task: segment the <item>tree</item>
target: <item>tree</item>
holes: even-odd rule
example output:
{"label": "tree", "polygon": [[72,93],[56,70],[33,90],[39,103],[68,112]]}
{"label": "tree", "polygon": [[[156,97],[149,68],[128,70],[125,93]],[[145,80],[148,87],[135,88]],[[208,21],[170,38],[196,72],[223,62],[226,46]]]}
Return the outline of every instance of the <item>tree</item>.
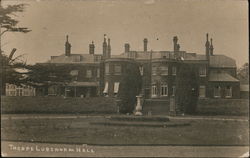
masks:
{"label": "tree", "polygon": [[63,86],[72,81],[72,75],[71,77],[70,72],[72,69],[76,69],[76,66],[61,65],[49,64],[36,64],[34,65],[28,65],[25,67],[29,70],[28,71],[25,75],[26,75],[25,82],[28,85],[30,85],[36,88],[46,89],[44,90],[47,91],[48,87],[54,85]]}
{"label": "tree", "polygon": [[120,88],[118,93],[118,97],[120,101],[119,104],[119,109],[121,113],[132,113],[135,107],[136,101],[136,95],[139,95],[141,88],[142,79],[140,73],[138,65],[134,64],[127,64],[127,65],[125,68],[124,76],[121,81]]}
{"label": "tree", "polygon": [[240,83],[244,84],[248,84],[249,82],[249,63],[245,63],[244,65],[237,70],[237,76],[240,81]]}
{"label": "tree", "polygon": [[0,0],[0,52],[2,55],[1,43],[1,39],[3,35],[7,32],[16,32],[27,33],[31,31],[31,30],[26,27],[19,27],[16,25],[20,22],[12,17],[15,16],[16,16],[15,12],[23,12],[26,5],[27,4],[10,5],[9,4],[6,8],[2,7],[1,2]]}
{"label": "tree", "polygon": [[188,64],[182,64],[179,68],[179,70],[177,76],[176,85],[177,83],[176,90],[176,102],[180,112],[184,113],[188,113],[191,114],[195,112],[197,104],[198,98],[198,81],[197,69],[194,67]]}
{"label": "tree", "polygon": [[1,66],[0,70],[1,86],[1,95],[5,95],[5,86],[6,82],[16,83],[18,84],[22,75],[17,70],[16,72],[16,68],[23,68],[24,64],[26,63],[22,61],[18,61],[18,60],[21,56],[14,58],[13,57],[17,49],[13,48],[9,56],[5,55],[3,50],[2,49],[1,41],[4,34],[8,32],[16,32],[27,33],[31,31],[31,30],[25,27],[21,27],[17,26],[19,22],[19,21],[12,17],[16,16],[16,14],[15,13],[24,11],[25,4],[12,5],[8,5],[6,8],[2,7],[1,2],[0,0],[0,58]]}

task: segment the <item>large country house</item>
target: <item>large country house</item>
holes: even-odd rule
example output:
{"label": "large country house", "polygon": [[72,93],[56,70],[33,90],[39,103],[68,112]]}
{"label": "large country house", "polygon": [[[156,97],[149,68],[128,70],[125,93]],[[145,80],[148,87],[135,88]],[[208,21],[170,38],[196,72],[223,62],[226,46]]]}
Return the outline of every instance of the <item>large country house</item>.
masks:
{"label": "large country house", "polygon": [[138,64],[142,78],[142,92],[145,98],[167,98],[175,95],[176,83],[176,79],[179,73],[181,64],[188,64],[195,69],[198,76],[197,82],[199,86],[198,90],[199,97],[204,98],[240,98],[240,83],[236,75],[236,64],[235,60],[222,54],[215,54],[211,38],[210,41],[207,33],[204,53],[200,54],[192,53],[180,50],[180,47],[177,36],[173,37],[173,51],[151,51],[147,49],[148,41],[145,37],[143,41],[144,51],[139,51],[131,50],[128,43],[125,44],[124,52],[119,55],[111,55],[111,48],[110,39],[107,39],[104,35],[103,47],[103,51],[100,55],[95,53],[95,46],[93,42],[89,45],[89,53],[83,54],[75,54],[71,53],[71,45],[68,40],[68,35],[65,44],[65,53],[59,56],[51,56],[50,60],[43,64],[53,64],[55,65],[66,64],[73,67],[70,73],[73,77],[72,82],[63,87],[54,86],[48,87],[48,95],[60,95],[76,97],[104,96],[115,96],[119,90],[119,85],[124,74],[124,67],[130,64]]}

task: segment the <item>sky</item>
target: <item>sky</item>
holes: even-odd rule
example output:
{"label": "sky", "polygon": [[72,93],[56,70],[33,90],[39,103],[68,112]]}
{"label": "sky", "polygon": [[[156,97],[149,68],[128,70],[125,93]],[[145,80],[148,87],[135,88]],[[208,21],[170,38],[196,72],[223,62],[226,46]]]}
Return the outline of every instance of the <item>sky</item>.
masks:
{"label": "sky", "polygon": [[214,54],[223,54],[235,59],[238,67],[248,61],[249,48],[248,43],[248,2],[244,0],[141,0],[45,0],[2,0],[2,6],[23,3],[28,4],[23,13],[19,13],[15,16],[20,22],[18,26],[30,28],[32,31],[26,34],[20,33],[6,33],[2,38],[2,48],[8,55],[12,48],[17,48],[16,56],[24,54],[23,58],[29,63],[45,62],[50,59],[50,56],[55,56],[63,54],[66,35],[69,35],[69,41],[72,46],[71,52],[77,54],[87,54],[91,41],[95,41],[95,54],[102,54],[102,49],[103,35],[107,33],[107,37],[111,39],[111,53],[115,55],[124,52],[124,43],[129,43],[131,50],[143,50],[143,39],[148,38],[148,50],[173,50],[173,36],[178,36],[180,46],[180,50],[201,54],[205,54],[205,49],[206,33],[209,33],[209,38],[213,38]]}

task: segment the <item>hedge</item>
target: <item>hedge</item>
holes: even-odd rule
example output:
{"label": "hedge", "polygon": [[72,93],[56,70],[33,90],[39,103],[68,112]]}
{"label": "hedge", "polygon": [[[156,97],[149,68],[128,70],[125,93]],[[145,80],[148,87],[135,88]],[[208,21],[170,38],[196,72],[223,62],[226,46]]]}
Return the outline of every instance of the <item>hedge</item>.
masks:
{"label": "hedge", "polygon": [[2,107],[1,111],[5,114],[10,113],[8,114],[15,113],[48,113],[48,114],[52,113],[56,114],[65,113],[74,113],[74,114],[78,113],[82,113],[86,114],[86,113],[109,114],[116,113],[117,109],[114,98],[99,97],[89,98],[73,98],[53,97],[1,97],[1,101]]}
{"label": "hedge", "polygon": [[199,100],[198,101],[197,114],[208,115],[241,115],[248,116],[249,114],[249,100],[247,99],[201,99]]}

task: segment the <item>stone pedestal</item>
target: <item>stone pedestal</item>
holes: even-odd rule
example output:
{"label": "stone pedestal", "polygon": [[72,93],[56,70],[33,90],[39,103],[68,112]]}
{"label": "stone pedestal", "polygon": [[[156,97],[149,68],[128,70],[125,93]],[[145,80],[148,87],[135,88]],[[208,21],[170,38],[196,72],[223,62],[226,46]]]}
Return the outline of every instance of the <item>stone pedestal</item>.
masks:
{"label": "stone pedestal", "polygon": [[138,116],[142,116],[142,96],[136,96],[137,100],[137,103],[135,109],[135,115]]}

